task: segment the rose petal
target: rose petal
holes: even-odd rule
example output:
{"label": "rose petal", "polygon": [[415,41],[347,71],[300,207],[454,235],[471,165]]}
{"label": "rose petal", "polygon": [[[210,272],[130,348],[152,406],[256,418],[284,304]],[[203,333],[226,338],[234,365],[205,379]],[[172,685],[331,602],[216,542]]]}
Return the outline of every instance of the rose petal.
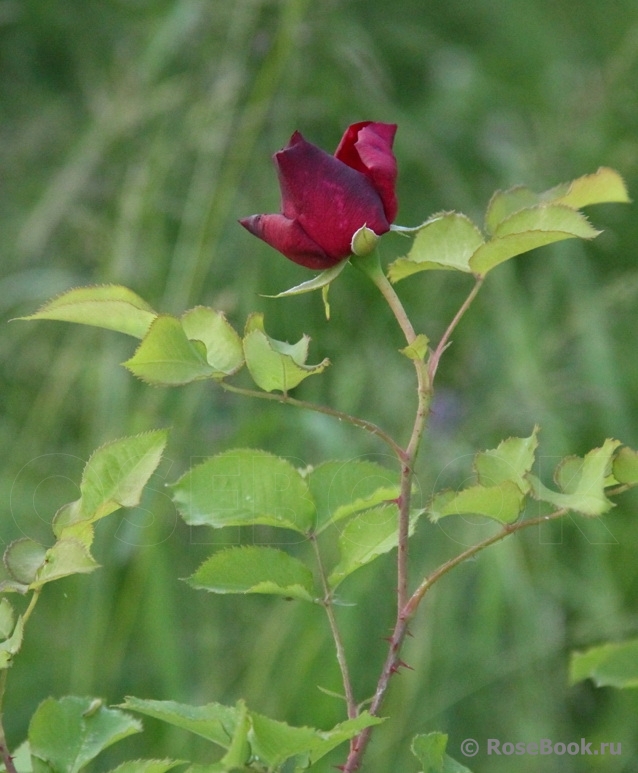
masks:
{"label": "rose petal", "polygon": [[384,212],[384,203],[372,184],[371,177],[354,169],[307,141],[298,132],[293,135],[289,146],[275,155],[282,195],[282,211],[286,217],[297,220],[311,239],[322,246],[326,254],[336,262],[350,255],[351,236],[361,227],[365,225],[379,235],[389,231],[389,223]]}
{"label": "rose petal", "polygon": [[340,261],[329,257],[321,247],[311,239],[298,222],[279,214],[255,215],[239,220],[240,224],[254,235],[261,239],[280,252],[293,262],[311,269],[321,270],[332,267]]}
{"label": "rose petal", "polygon": [[352,125],[347,129],[335,153],[335,157],[368,177],[383,201],[385,216],[390,224],[394,221],[398,208],[395,191],[397,172],[396,160],[392,150],[392,146],[397,128],[395,124],[368,122],[362,122]]}

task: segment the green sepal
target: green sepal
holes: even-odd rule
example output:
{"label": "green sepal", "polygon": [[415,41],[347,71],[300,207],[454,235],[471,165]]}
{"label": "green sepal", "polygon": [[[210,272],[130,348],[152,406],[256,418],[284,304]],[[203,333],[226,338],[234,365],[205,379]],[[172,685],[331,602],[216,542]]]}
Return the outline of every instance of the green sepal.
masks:
{"label": "green sepal", "polygon": [[349,262],[349,257],[332,267],[323,271],[311,279],[275,295],[266,295],[262,297],[274,299],[298,295],[314,291],[314,290],[327,288],[331,282],[339,276]]}

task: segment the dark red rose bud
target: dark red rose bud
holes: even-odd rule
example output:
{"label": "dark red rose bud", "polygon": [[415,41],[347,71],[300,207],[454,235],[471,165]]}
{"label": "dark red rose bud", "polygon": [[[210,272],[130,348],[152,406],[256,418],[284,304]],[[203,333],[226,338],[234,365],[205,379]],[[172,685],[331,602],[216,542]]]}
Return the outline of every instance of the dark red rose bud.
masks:
{"label": "dark red rose bud", "polygon": [[350,125],[333,156],[305,140],[299,132],[294,133],[287,147],[275,154],[274,158],[278,173],[282,199],[281,214],[254,215],[238,221],[249,231],[265,241],[295,263],[317,270],[330,268],[352,254],[352,238],[364,225],[378,236],[388,231],[397,211],[395,188],[397,169],[392,147],[397,125],[367,122]]}

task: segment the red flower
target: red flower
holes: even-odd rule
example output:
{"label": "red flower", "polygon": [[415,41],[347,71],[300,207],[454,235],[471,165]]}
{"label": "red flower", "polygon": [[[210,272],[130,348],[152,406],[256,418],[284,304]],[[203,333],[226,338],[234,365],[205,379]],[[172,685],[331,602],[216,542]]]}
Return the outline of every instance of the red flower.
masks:
{"label": "red flower", "polygon": [[288,146],[274,155],[279,178],[282,199],[281,214],[254,215],[238,221],[248,230],[297,263],[311,269],[328,269],[352,254],[351,241],[356,231],[364,225],[378,235],[387,232],[396,215],[397,205],[395,193],[396,160],[391,149],[397,125],[360,121],[347,129],[333,157],[305,140],[298,131],[293,134]]}

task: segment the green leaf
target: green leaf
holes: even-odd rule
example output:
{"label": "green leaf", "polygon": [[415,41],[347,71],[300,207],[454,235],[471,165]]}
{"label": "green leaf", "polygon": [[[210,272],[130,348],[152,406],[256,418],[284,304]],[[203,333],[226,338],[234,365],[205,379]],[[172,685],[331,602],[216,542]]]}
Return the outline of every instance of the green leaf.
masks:
{"label": "green leaf", "polygon": [[190,470],[171,486],[173,498],[188,525],[207,525],[215,528],[261,524],[290,529],[306,534],[311,530],[314,524],[315,508],[307,484],[297,470],[288,461],[260,450],[236,449],[211,458]]}
{"label": "green leaf", "polygon": [[480,452],[475,456],[474,465],[479,483],[484,486],[497,485],[509,480],[515,483],[522,493],[529,493],[530,485],[526,477],[532,468],[535,460],[535,452],[538,446],[538,427],[535,427],[531,436],[526,438],[512,437],[501,442],[496,449]]}
{"label": "green leaf", "polygon": [[128,736],[141,731],[141,723],[118,709],[110,709],[100,704],[96,709],[95,702],[90,698],[83,698],[70,696],[57,700],[49,698],[42,702],[31,719],[29,730],[29,739],[32,755],[50,766],[54,773],[77,773],[106,748]]}
{"label": "green leaf", "polygon": [[557,507],[575,511],[587,516],[598,516],[615,506],[604,494],[605,485],[612,468],[612,455],[621,442],[608,438],[602,447],[590,451],[584,458],[566,457],[557,468],[555,478],[561,490],[560,492],[553,491],[544,486],[535,476],[528,476],[534,496]]}
{"label": "green leaf", "polygon": [[321,363],[311,366],[305,364],[308,354],[309,338],[305,335],[295,344],[278,341],[268,336],[264,331],[263,314],[253,314],[248,318],[243,344],[245,358],[248,369],[257,386],[268,392],[277,390],[285,393],[296,386],[309,376],[321,373],[330,362],[325,358]]}
{"label": "green leaf", "polygon": [[321,532],[328,526],[354,514],[397,498],[400,493],[398,474],[370,461],[369,460],[328,461],[311,469],[305,477],[317,509],[317,517],[316,532]]}
{"label": "green leaf", "polygon": [[[350,574],[396,547],[398,543],[398,507],[393,505],[383,505],[361,513],[347,523],[343,528],[339,538],[340,560],[328,579],[329,585],[334,589]],[[416,522],[422,511],[417,511],[412,514],[410,522],[410,536],[414,533]]]}
{"label": "green leaf", "polygon": [[311,292],[318,289],[322,289],[326,287],[339,276],[349,262],[349,257],[329,269],[323,271],[311,279],[278,294],[270,296],[268,295],[262,296],[269,298],[281,298]]}
{"label": "green leaf", "polygon": [[413,246],[406,257],[397,259],[389,266],[388,275],[393,283],[417,272],[434,269],[444,269],[470,272],[470,258],[484,242],[481,232],[471,220],[461,213],[449,212],[437,215],[422,225],[414,240]]}
{"label": "green leaf", "polygon": [[0,601],[0,640],[5,640],[10,636],[14,628],[15,622],[15,616],[13,607],[7,598],[2,598]]}
{"label": "green leaf", "polygon": [[527,251],[569,238],[577,238],[590,239],[596,237],[600,232],[593,228],[583,214],[563,205],[542,204],[534,207],[515,212],[497,226],[492,240],[479,247],[469,261],[470,268],[475,274],[484,275],[501,263]]}
{"label": "green leaf", "polygon": [[120,708],[131,710],[160,720],[200,736],[228,750],[237,726],[240,712],[236,706],[226,706],[216,703],[211,703],[201,706],[192,706],[171,701],[145,700],[128,695]]}
{"label": "green leaf", "polygon": [[80,498],[60,509],[53,520],[53,530],[56,537],[71,536],[81,542],[74,528],[83,523],[91,523],[110,514],[121,507],[134,507],[138,505],[144,488],[159,463],[167,441],[167,430],[158,430],[118,439],[102,446],[91,455],[84,469],[80,486]]}
{"label": "green leaf", "polygon": [[311,601],[315,598],[312,572],[302,562],[282,551],[271,547],[243,546],[218,551],[206,560],[188,580],[192,587],[222,594],[227,593],[254,593],[271,594]]}
{"label": "green leaf", "polygon": [[638,452],[626,446],[619,451],[614,460],[613,465],[613,476],[620,484],[634,485],[638,485]]}
{"label": "green leaf", "polygon": [[241,338],[227,320],[224,314],[211,308],[199,306],[186,312],[181,319],[183,329],[189,341],[198,341],[204,344],[206,352],[206,360],[213,369],[212,378],[223,378],[237,372],[244,363],[243,351]]}
{"label": "green leaf", "polygon": [[213,377],[215,370],[209,363],[206,356],[206,347],[202,342],[189,340],[180,321],[174,317],[166,315],[157,316],[132,358],[125,362],[124,366],[136,376],[146,382],[154,385],[171,386],[182,385],[194,381]]}
{"label": "green leaf", "polygon": [[583,652],[572,652],[570,666],[569,683],[573,684],[586,679],[592,679],[597,687],[610,686],[620,688],[638,688],[638,639],[617,643],[609,643],[593,647]]}
{"label": "green leaf", "polygon": [[248,737],[253,755],[272,769],[277,768],[287,760],[294,757],[304,759],[303,765],[313,764],[332,750],[353,737],[367,727],[379,724],[384,720],[363,712],[356,718],[342,722],[330,730],[324,731],[309,727],[295,727],[251,711],[252,729]]}
{"label": "green leaf", "polygon": [[587,239],[593,238],[600,234],[589,222],[583,214],[563,204],[541,204],[514,213],[499,224],[495,231],[495,237],[503,237],[535,231],[564,234],[566,239],[572,236]]}
{"label": "green leaf", "polygon": [[434,732],[426,735],[424,734],[415,736],[411,745],[411,751],[417,758],[423,767],[424,773],[440,773],[443,768],[448,737],[445,733]]}
{"label": "green leaf", "polygon": [[431,521],[436,522],[442,518],[451,515],[481,515],[505,524],[516,522],[523,508],[525,495],[512,480],[505,480],[494,486],[484,486],[479,484],[465,488],[458,492],[446,491],[436,494],[428,506]]}
{"label": "green leaf", "polygon": [[353,737],[367,727],[381,723],[382,719],[363,712],[356,718],[341,723],[327,732],[309,727],[295,727],[248,710],[242,700],[232,707],[214,703],[198,707],[167,701],[144,700],[128,696],[122,707],[156,718],[205,738],[228,751],[222,761],[212,766],[193,766],[188,769],[198,773],[221,773],[232,769],[231,755],[236,764],[245,757],[247,751],[269,770],[273,770],[292,757],[304,756],[312,764],[337,746]]}
{"label": "green leaf", "polygon": [[436,732],[423,735],[418,735],[413,739],[411,750],[423,767],[422,773],[472,773],[469,769],[450,757],[445,753],[448,739],[447,734]]}
{"label": "green leaf", "polygon": [[569,183],[550,190],[544,194],[544,198],[549,199],[554,203],[559,203],[577,209],[590,205],[602,203],[629,203],[630,201],[626,187],[622,178],[615,170],[605,167],[601,167],[595,173],[583,176]]}
{"label": "green leaf", "polygon": [[183,760],[171,760],[166,759],[162,760],[142,760],[128,761],[121,764],[112,770],[108,773],[165,773],[179,765],[185,764]]}
{"label": "green leaf", "polygon": [[250,717],[245,702],[241,700],[236,703],[236,712],[237,712],[235,729],[226,753],[220,762],[228,770],[244,769],[244,767],[248,762],[251,755],[251,747],[248,738],[248,736],[251,725]]}
{"label": "green leaf", "polygon": [[497,191],[488,205],[486,216],[486,225],[488,232],[494,233],[500,223],[516,212],[533,207],[539,204],[560,204],[577,210],[592,204],[615,202],[626,203],[630,200],[623,180],[617,172],[608,168],[602,167],[596,172],[579,178],[569,183],[561,184],[541,194],[537,194],[525,187],[518,186],[507,191]]}
{"label": "green leaf", "polygon": [[3,556],[4,565],[11,576],[19,583],[25,586],[29,586],[36,576],[38,571],[45,561],[47,551],[46,547],[28,538],[22,538],[9,544]]}
{"label": "green leaf", "polygon": [[418,334],[411,344],[399,350],[403,354],[410,359],[417,361],[424,360],[428,350],[429,338],[423,334]]}
{"label": "green leaf", "polygon": [[310,763],[313,764],[338,746],[354,737],[368,727],[379,725],[385,721],[383,718],[370,715],[367,711],[363,711],[355,718],[344,721],[338,724],[328,731],[317,731],[317,738],[312,750],[310,752]]}
{"label": "green leaf", "polygon": [[45,584],[77,573],[90,573],[100,566],[93,558],[85,544],[74,538],[66,538],[58,541],[46,552],[45,561],[38,571],[34,580],[29,586],[32,590]]}
{"label": "green leaf", "polygon": [[499,224],[516,212],[533,207],[541,203],[542,199],[541,195],[535,193],[525,186],[517,186],[506,191],[497,191],[492,197],[488,205],[485,220],[486,230],[493,235]]}
{"label": "green leaf", "polygon": [[32,320],[45,319],[72,322],[99,327],[124,333],[139,338],[143,338],[157,314],[146,302],[126,287],[114,285],[105,285],[73,289],[48,302],[33,315],[18,318],[24,320]]}
{"label": "green leaf", "polygon": [[9,668],[12,664],[14,655],[22,648],[24,621],[22,615],[18,619],[14,629],[12,635],[0,644],[0,669]]}

